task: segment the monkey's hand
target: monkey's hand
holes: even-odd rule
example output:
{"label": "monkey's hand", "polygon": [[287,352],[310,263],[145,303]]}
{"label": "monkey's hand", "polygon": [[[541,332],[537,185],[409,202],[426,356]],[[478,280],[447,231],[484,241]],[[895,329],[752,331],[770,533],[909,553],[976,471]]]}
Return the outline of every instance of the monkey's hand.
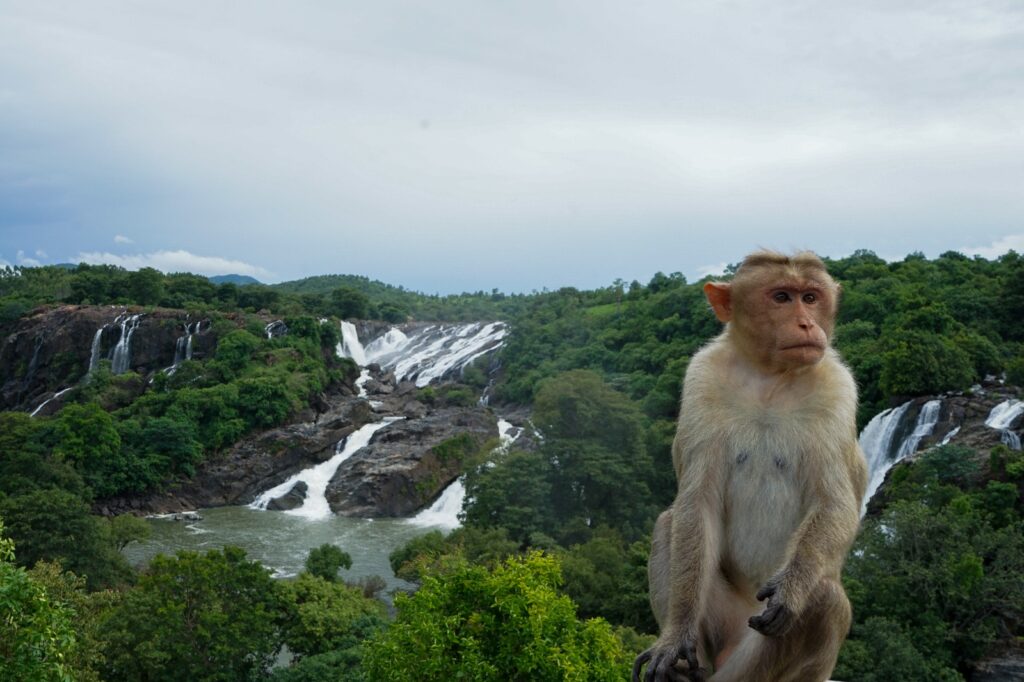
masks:
{"label": "monkey's hand", "polygon": [[[705,671],[699,667],[696,654],[696,638],[692,636],[684,636],[673,644],[665,644],[660,641],[637,657],[632,670],[632,682],[640,682],[640,672],[645,662],[647,666],[644,682],[705,682]],[[680,670],[676,664],[684,659],[688,667],[687,671]]]}
{"label": "monkey's hand", "polygon": [[749,618],[748,625],[765,636],[776,637],[784,635],[796,623],[796,615],[785,599],[785,592],[782,587],[782,581],[774,578],[757,592],[756,597],[759,602],[767,599],[766,607],[762,614]]}

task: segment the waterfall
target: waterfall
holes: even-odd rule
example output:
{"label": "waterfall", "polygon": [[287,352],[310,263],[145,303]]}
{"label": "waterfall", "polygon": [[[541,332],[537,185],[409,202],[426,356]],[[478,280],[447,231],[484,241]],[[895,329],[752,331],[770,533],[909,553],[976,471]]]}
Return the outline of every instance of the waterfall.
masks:
{"label": "waterfall", "polygon": [[185,334],[176,340],[175,355],[172,367],[176,367],[186,360],[192,360],[192,352],[193,334],[198,331],[198,322],[194,323],[186,323],[185,328]]}
{"label": "waterfall", "polygon": [[931,435],[940,415],[941,405],[941,400],[933,400],[925,403],[922,407],[913,431],[901,444],[894,459],[894,463],[915,452],[921,440],[926,437]]}
{"label": "waterfall", "polygon": [[115,324],[119,323],[121,328],[121,336],[118,342],[114,348],[111,355],[111,370],[113,374],[121,374],[129,370],[130,366],[130,344],[131,338],[138,326],[142,315],[138,314],[128,316],[125,312],[115,320]]}
{"label": "waterfall", "polygon": [[52,396],[43,402],[30,413],[30,417],[35,417],[46,405],[55,399],[61,396],[74,388],[73,386],[64,389],[56,393]]}
{"label": "waterfall", "polygon": [[898,407],[888,409],[874,416],[861,433],[859,439],[859,444],[865,455],[869,472],[869,482],[862,506],[862,515],[870,498],[880,485],[884,479],[885,474],[893,463],[891,455],[893,451],[893,441],[899,426],[912,401],[909,401]]}
{"label": "waterfall", "polygon": [[1013,399],[1009,399],[997,405],[993,408],[985,422],[985,425],[1001,431],[1001,441],[1015,451],[1022,450],[1021,441],[1019,435],[1009,429],[1017,418],[1024,413],[1024,401]]}
{"label": "waterfall", "polygon": [[410,342],[409,337],[398,328],[391,328],[382,336],[372,341],[366,346],[365,351],[367,357],[370,361],[379,363],[383,366],[396,357]]}
{"label": "waterfall", "polygon": [[[466,494],[464,483],[464,476],[460,476],[447,487],[433,504],[407,520],[410,524],[421,526],[441,527],[449,530],[462,526],[458,516],[462,509]],[[490,454],[495,455],[501,455],[506,454],[514,441],[523,432],[521,428],[514,427],[511,423],[503,419],[498,419],[499,444]]]}
{"label": "waterfall", "polygon": [[339,356],[350,358],[362,367],[368,364],[365,350],[359,340],[357,331],[355,325],[350,322],[342,320],[340,324],[342,341],[337,346],[336,351]]}
{"label": "waterfall", "polygon": [[103,331],[107,328],[107,325],[102,325],[96,332],[93,339],[91,349],[88,373],[91,374],[96,368],[100,359],[101,349],[101,344]]}
{"label": "waterfall", "polygon": [[448,486],[434,504],[420,512],[415,516],[408,519],[408,523],[419,526],[430,526],[451,529],[457,528],[462,524],[458,517],[462,509],[466,493],[463,481],[463,477],[459,477]]}
{"label": "waterfall", "polygon": [[465,325],[428,327],[415,334],[403,347],[401,357],[374,359],[384,367],[393,369],[398,380],[415,380],[417,387],[423,387],[449,373],[462,370],[479,357],[495,350],[500,346],[506,334],[506,325],[500,321],[483,325],[477,323]]}
{"label": "waterfall", "polygon": [[342,463],[368,444],[374,433],[401,418],[388,418],[383,421],[365,425],[337,443],[333,458],[297,473],[279,485],[259,495],[249,507],[265,510],[270,501],[288,493],[300,480],[307,485],[307,493],[303,505],[282,513],[305,517],[309,519],[320,519],[330,517],[331,511],[325,494],[327,486]]}

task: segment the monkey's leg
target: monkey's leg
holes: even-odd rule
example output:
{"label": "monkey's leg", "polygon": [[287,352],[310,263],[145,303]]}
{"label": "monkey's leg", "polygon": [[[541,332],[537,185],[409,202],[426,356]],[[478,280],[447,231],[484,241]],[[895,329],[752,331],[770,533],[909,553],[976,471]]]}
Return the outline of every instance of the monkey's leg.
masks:
{"label": "monkey's leg", "polygon": [[767,637],[748,627],[743,639],[712,678],[710,682],[823,682],[831,675],[841,645],[848,632],[851,620],[850,605],[840,585],[835,580],[827,578],[820,582],[803,614],[786,634],[778,637]]}

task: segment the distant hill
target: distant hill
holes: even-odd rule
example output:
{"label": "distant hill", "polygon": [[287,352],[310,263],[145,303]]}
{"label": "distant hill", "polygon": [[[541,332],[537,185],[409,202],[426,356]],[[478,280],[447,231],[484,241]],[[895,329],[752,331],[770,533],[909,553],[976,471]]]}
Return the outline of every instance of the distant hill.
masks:
{"label": "distant hill", "polygon": [[216,284],[233,283],[240,286],[258,284],[262,284],[258,280],[250,276],[234,274],[229,274],[225,275],[221,275],[208,277],[210,281]]}

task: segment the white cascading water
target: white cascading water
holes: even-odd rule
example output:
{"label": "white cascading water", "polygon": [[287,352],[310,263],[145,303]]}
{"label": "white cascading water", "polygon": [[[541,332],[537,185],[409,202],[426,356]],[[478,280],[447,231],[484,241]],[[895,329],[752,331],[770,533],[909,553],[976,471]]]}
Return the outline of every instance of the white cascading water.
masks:
{"label": "white cascading water", "polygon": [[1022,450],[1020,437],[1009,428],[1012,424],[1024,411],[1024,401],[1014,399],[1010,399],[999,404],[993,408],[985,422],[986,426],[1001,431],[1002,442],[1017,451]]}
{"label": "white cascading water", "polygon": [[286,494],[300,481],[307,485],[306,495],[302,505],[285,513],[312,519],[328,518],[332,514],[325,494],[327,486],[340,465],[358,451],[367,445],[374,433],[401,418],[388,418],[383,421],[365,425],[348,436],[337,444],[335,455],[326,461],[297,473],[279,485],[259,495],[250,507],[265,510],[270,501]]}
{"label": "white cascading water", "polygon": [[35,417],[46,405],[55,399],[66,393],[74,388],[73,386],[64,389],[56,393],[52,396],[43,402],[30,413],[30,417]]}
{"label": "white cascading water", "polygon": [[126,312],[117,318],[114,324],[120,324],[121,330],[121,335],[111,354],[111,372],[116,375],[129,371],[131,358],[130,349],[131,338],[138,326],[142,315],[138,314],[128,316]]}
{"label": "white cascading water", "polygon": [[336,349],[337,354],[341,357],[352,358],[359,366],[364,366],[368,364],[366,353],[358,337],[358,333],[354,324],[343,320],[340,322],[341,334],[341,340]]}
{"label": "white cascading water", "polygon": [[[410,524],[421,526],[441,527],[447,529],[454,529],[462,526],[458,516],[461,511],[466,494],[464,483],[464,477],[460,476],[447,487],[433,504],[407,520]],[[501,455],[506,453],[522,430],[503,419],[499,419],[498,423],[499,437],[499,445],[492,451],[492,455]]]}
{"label": "white cascading water", "polygon": [[432,327],[411,338],[408,349],[403,352],[403,357],[392,365],[389,361],[381,366],[393,369],[398,380],[415,379],[416,387],[423,387],[450,372],[466,367],[479,357],[494,350],[500,346],[506,332],[504,323],[495,322],[484,325],[477,324],[454,326]]}
{"label": "white cascading water", "polygon": [[460,371],[479,357],[499,349],[506,333],[506,327],[503,322],[439,325],[434,325],[415,330],[410,337],[395,327],[363,347],[353,323],[341,321],[342,339],[337,348],[338,356],[351,358],[361,366],[376,362],[382,369],[394,371],[397,381],[414,380],[417,387],[423,387],[449,373]]}
{"label": "white cascading water", "polygon": [[893,453],[893,440],[900,423],[904,415],[913,403],[909,401],[898,407],[887,409],[874,417],[865,427],[859,437],[859,444],[866,457],[869,473],[869,482],[862,506],[862,515],[871,496],[883,481],[886,472],[891,465],[891,453]]}
{"label": "white cascading water", "polygon": [[894,438],[902,419],[911,405],[912,400],[896,408],[884,411],[873,418],[860,434],[859,443],[866,456],[869,470],[869,482],[862,506],[862,516],[866,510],[868,502],[882,483],[888,470],[898,462],[916,451],[922,439],[932,434],[940,415],[942,404],[940,400],[931,400],[922,406],[913,431],[896,446]]}
{"label": "white cascading water", "polygon": [[103,331],[107,328],[107,325],[102,325],[96,332],[93,339],[91,347],[89,368],[87,373],[91,374],[96,368],[100,360],[101,348],[101,343]]}

